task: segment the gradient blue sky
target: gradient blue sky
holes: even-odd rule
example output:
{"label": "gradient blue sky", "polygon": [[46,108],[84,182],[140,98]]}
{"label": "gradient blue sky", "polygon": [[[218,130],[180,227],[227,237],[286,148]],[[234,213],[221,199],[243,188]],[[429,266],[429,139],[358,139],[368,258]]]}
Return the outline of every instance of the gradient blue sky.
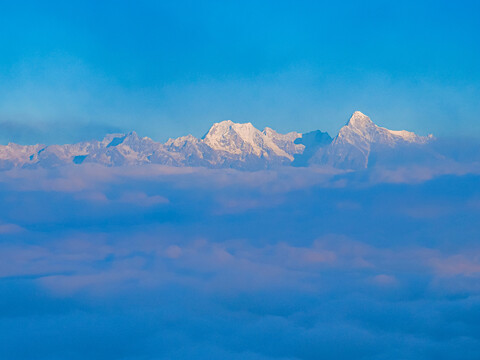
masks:
{"label": "gradient blue sky", "polygon": [[188,133],[202,136],[213,122],[229,119],[238,122],[251,122],[259,128],[269,126],[281,131],[323,129],[334,135],[355,109],[365,112],[378,124],[395,129],[405,128],[424,134],[433,132],[437,136],[480,136],[480,29],[478,1],[342,1],[332,2],[310,1],[82,1],[1,1],[0,6],[0,142],[68,142],[101,137],[107,132],[133,130],[161,141]]}

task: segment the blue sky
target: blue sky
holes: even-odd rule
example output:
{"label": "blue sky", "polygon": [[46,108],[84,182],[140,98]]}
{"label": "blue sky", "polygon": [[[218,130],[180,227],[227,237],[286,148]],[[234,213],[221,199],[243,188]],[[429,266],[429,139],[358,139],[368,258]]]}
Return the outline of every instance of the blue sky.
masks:
{"label": "blue sky", "polygon": [[480,24],[478,20],[480,5],[477,1],[405,1],[401,2],[363,1],[320,2],[316,1],[134,1],[44,1],[12,1],[0,3],[0,142],[65,142],[102,137],[105,132],[133,130],[159,140],[191,133],[197,136],[203,135],[212,123],[226,119],[238,122],[251,122],[258,127],[270,126],[281,131],[323,129],[334,135],[354,110],[361,110],[381,125],[396,129],[405,128],[424,134],[432,132],[440,136],[480,136],[480,124],[476,119],[480,111]]}

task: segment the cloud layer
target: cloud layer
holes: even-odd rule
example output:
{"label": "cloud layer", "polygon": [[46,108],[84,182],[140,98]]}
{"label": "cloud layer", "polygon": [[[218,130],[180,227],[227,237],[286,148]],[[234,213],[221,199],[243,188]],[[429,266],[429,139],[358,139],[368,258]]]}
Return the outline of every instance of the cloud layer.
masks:
{"label": "cloud layer", "polygon": [[253,172],[162,167],[114,168],[87,166],[45,171],[41,169],[4,172],[0,180],[0,285],[2,296],[0,300],[0,354],[7,359],[296,359],[452,359],[477,359],[480,347],[480,253],[479,240],[480,196],[478,174],[433,175],[408,181],[379,182],[377,173],[352,174],[305,169]]}

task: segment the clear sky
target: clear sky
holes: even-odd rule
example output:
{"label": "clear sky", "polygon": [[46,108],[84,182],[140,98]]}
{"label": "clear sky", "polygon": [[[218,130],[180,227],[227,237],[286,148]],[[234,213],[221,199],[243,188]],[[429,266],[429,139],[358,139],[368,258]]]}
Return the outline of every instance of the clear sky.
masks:
{"label": "clear sky", "polygon": [[83,1],[1,1],[0,6],[0,142],[67,142],[102,137],[105,132],[135,130],[140,134],[162,141],[189,133],[201,137],[212,123],[227,119],[237,122],[251,122],[258,128],[269,126],[283,132],[322,129],[334,135],[355,109],[366,113],[380,125],[395,129],[405,128],[423,134],[480,136],[480,20],[480,2],[476,1],[263,1]]}

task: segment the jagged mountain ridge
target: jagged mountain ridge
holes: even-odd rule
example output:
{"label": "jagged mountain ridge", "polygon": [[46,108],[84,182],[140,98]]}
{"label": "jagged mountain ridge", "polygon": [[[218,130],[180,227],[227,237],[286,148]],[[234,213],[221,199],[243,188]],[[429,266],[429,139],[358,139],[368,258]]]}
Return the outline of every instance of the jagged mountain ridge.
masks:
{"label": "jagged mountain ridge", "polygon": [[313,155],[309,162],[311,164],[326,164],[337,167],[356,169],[367,168],[372,154],[377,155],[381,153],[391,153],[395,154],[395,148],[399,153],[403,150],[410,150],[426,144],[433,140],[433,135],[425,136],[419,136],[414,133],[403,130],[399,131],[390,130],[379,126],[373,123],[369,117],[356,110],[345,126],[341,128],[338,134],[329,145],[321,148]]}
{"label": "jagged mountain ridge", "polygon": [[226,167],[249,170],[263,169],[283,165],[305,166],[310,165],[327,165],[336,167],[357,169],[367,167],[371,155],[377,148],[386,147],[393,149],[406,145],[421,146],[429,142],[433,138],[420,136],[406,131],[393,131],[377,126],[365,115],[357,111],[333,139],[326,133],[319,131],[303,134],[295,132],[281,134],[268,127],[261,131],[257,129],[250,123],[239,124],[228,120],[214,124],[202,139],[189,135],[169,140],[163,144],[146,137],[141,138],[134,132],[127,134],[109,134],[104,139],[63,145],[19,145],[10,143],[4,146],[0,145],[0,169],[10,169],[16,167],[49,167],[67,164],[97,163],[109,166],[136,165],[153,163],[174,166],[200,166],[218,168]]}

